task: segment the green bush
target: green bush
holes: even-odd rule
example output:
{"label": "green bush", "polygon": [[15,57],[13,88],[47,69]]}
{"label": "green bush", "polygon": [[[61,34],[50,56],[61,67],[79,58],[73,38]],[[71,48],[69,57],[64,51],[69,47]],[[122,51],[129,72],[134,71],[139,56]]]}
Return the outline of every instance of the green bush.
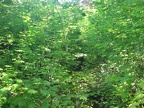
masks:
{"label": "green bush", "polygon": [[6,2],[0,2],[0,61],[0,107],[5,108],[52,108],[127,108],[140,108],[144,107],[144,79],[144,65],[144,45],[143,8],[144,2],[141,0],[129,0],[121,1],[111,0],[109,1],[105,0],[93,1],[91,7],[81,6],[79,4],[73,3],[60,4],[57,2],[45,1],[33,1],[18,3],[8,3],[4,0]]}

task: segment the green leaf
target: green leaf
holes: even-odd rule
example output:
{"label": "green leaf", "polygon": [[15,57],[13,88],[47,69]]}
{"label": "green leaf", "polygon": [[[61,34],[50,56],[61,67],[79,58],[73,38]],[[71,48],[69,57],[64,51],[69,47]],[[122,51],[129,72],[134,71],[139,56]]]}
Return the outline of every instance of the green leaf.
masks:
{"label": "green leaf", "polygon": [[37,94],[39,92],[33,89],[31,89],[27,91],[29,92],[27,93],[32,94]]}
{"label": "green leaf", "polygon": [[35,103],[30,103],[28,106],[28,108],[35,108],[36,107]]}
{"label": "green leaf", "polygon": [[0,91],[5,92],[6,92],[11,89],[9,88],[11,87],[2,87],[4,88],[0,89]]}
{"label": "green leaf", "polygon": [[20,83],[24,83],[23,82],[21,79],[17,79],[16,82]]}
{"label": "green leaf", "polygon": [[19,86],[19,84],[13,84],[12,87],[12,91],[16,90]]}
{"label": "green leaf", "polygon": [[79,97],[81,98],[79,99],[85,100],[86,102],[87,98],[87,95],[83,95]]}
{"label": "green leaf", "polygon": [[45,96],[49,94],[50,96],[49,90],[44,89],[44,90],[41,91],[42,95]]}

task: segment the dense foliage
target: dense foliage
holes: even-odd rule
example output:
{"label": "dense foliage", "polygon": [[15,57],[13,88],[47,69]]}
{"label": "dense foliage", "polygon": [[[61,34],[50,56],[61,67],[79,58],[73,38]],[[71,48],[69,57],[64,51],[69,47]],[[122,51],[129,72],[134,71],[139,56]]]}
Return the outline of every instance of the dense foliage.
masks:
{"label": "dense foliage", "polygon": [[92,2],[89,6],[81,5],[77,2],[60,4],[57,0],[15,0],[15,2],[10,0],[1,0],[0,3],[0,76],[0,107],[5,108],[93,108],[140,108],[144,107],[144,6],[144,0],[97,0]]}

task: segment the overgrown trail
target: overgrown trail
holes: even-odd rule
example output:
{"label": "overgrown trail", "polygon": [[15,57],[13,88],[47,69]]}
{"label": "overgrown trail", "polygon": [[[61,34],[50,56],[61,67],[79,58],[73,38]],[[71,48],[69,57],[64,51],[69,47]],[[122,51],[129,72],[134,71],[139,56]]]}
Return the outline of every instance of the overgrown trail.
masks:
{"label": "overgrown trail", "polygon": [[144,106],[144,22],[144,0],[88,0],[79,2],[78,0],[73,0],[70,2],[61,2],[58,0],[1,0],[0,3],[0,107],[3,108],[143,108]]}

